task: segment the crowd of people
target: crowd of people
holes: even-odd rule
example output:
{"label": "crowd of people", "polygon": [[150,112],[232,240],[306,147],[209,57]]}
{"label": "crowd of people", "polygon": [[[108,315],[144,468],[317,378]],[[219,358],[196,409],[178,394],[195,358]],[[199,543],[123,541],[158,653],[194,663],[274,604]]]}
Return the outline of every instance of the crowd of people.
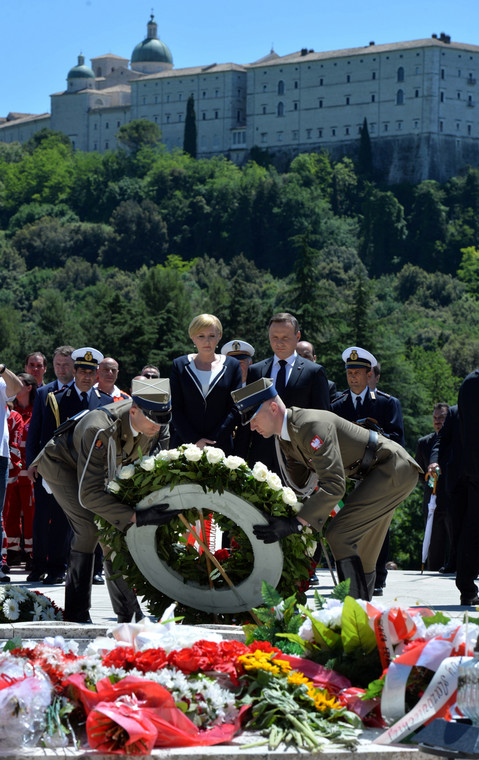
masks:
{"label": "crowd of people", "polygon": [[475,546],[478,461],[474,451],[475,389],[479,382],[479,371],[465,379],[455,408],[439,402],[433,409],[433,431],[418,441],[415,460],[405,451],[401,402],[378,387],[381,365],[370,351],[358,346],[347,347],[342,354],[346,389],[339,392],[316,357],[312,343],[302,340],[298,322],[293,315],[283,312],[272,315],[268,327],[272,356],[257,360],[254,347],[242,337],[224,342],[220,320],[210,313],[196,316],[188,327],[193,350],[174,360],[168,378],[161,378],[157,366],[144,365],[126,393],[117,386],[119,362],[92,347],[58,346],[51,361],[55,378],[46,384],[47,360],[42,351],[32,351],[25,357],[24,370],[16,374],[0,363],[0,408],[4,418],[0,466],[0,503],[3,509],[1,582],[9,582],[10,567],[25,563],[28,583],[65,584],[65,619],[89,623],[91,583],[106,583],[118,620],[127,621],[142,614],[135,596],[122,579],[117,579],[98,539],[93,515],[100,515],[124,531],[133,523],[162,525],[175,513],[160,506],[138,513],[122,505],[104,488],[117,469],[143,454],[185,443],[215,446],[245,459],[251,467],[261,461],[295,491],[303,504],[297,517],[271,519],[269,526],[255,526],[256,536],[269,544],[309,525],[324,534],[334,558],[339,578],[349,578],[352,595],[366,599],[382,594],[386,583],[390,523],[395,509],[421,480],[424,490],[423,511],[426,524],[433,490],[436,504],[427,568],[441,572],[455,572],[462,604],[479,604],[474,581],[478,573]]}

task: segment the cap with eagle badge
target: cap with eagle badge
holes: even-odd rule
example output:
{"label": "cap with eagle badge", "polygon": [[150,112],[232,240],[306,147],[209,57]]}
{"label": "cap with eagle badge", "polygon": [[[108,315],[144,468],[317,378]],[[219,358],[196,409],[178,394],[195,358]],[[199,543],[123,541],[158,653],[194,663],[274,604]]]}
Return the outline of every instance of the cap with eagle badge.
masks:
{"label": "cap with eagle badge", "polygon": [[230,392],[236,407],[241,417],[241,424],[244,425],[248,424],[261,405],[266,401],[273,399],[277,396],[277,392],[273,380],[269,378],[262,378],[232,392]]}
{"label": "cap with eagle badge", "polygon": [[369,371],[373,367],[377,365],[377,361],[373,355],[368,351],[360,347],[353,346],[344,350],[342,354],[342,358],[345,363],[345,369],[365,368]]}
{"label": "cap with eagle badge", "polygon": [[250,358],[254,356],[255,350],[253,346],[244,340],[235,339],[227,343],[222,347],[221,352],[224,355],[229,355],[239,360],[246,358]]}
{"label": "cap with eagle badge", "polygon": [[91,369],[97,369],[99,364],[104,358],[103,354],[95,348],[89,347],[83,347],[72,351],[71,358],[73,359],[75,368],[80,367]]}
{"label": "cap with eagle badge", "polygon": [[171,413],[171,403],[170,382],[168,378],[150,378],[139,377],[132,380],[132,387],[131,396],[133,401],[143,414],[155,423],[162,424],[166,424],[170,421]]}

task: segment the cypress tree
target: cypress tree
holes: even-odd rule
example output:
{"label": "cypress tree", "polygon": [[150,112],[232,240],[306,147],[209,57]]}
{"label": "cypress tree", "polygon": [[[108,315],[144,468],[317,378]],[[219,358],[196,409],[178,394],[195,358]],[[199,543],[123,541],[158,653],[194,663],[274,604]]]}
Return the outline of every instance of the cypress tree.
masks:
{"label": "cypress tree", "polygon": [[184,133],[184,139],[183,148],[184,152],[189,154],[191,157],[196,158],[197,154],[197,135],[196,118],[194,106],[194,96],[191,94],[188,99],[187,106]]}
{"label": "cypress tree", "polygon": [[368,128],[367,120],[365,117],[360,132],[360,139],[357,170],[362,179],[372,179],[373,175],[373,163],[372,148]]}

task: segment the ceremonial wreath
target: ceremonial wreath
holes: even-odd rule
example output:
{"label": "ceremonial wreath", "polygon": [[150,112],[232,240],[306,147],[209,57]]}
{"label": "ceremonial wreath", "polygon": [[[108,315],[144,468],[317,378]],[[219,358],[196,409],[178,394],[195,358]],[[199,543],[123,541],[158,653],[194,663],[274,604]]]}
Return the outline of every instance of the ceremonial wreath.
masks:
{"label": "ceremonial wreath", "polygon": [[[172,450],[163,450],[154,456],[143,457],[135,463],[122,468],[115,479],[109,483],[108,490],[123,502],[135,508],[140,508],[155,503],[155,495],[161,490],[162,499],[168,501],[168,492],[185,484],[197,484],[205,493],[218,494],[231,493],[259,509],[265,515],[292,516],[301,508],[292,489],[282,486],[280,478],[258,462],[251,470],[244,460],[235,456],[226,456],[222,449],[206,446],[203,450],[190,443]],[[190,535],[181,519],[175,518],[168,524],[156,529],[156,551],[161,560],[186,581],[222,589],[228,580],[234,584],[240,584],[250,574],[254,559],[251,541],[232,519],[215,511],[213,527],[207,513],[202,516],[203,524],[196,528],[199,518],[198,510],[189,509],[183,514],[187,521],[207,542],[207,532],[218,528],[226,538],[226,548],[218,548],[213,553],[216,562],[214,566],[209,563],[207,554]],[[124,535],[106,522],[99,520],[101,542],[112,548],[113,566],[144,599],[150,612],[158,618],[173,600],[152,585],[138,568],[129,551]],[[316,546],[313,531],[305,528],[300,535],[290,536],[283,541],[283,569],[277,588],[283,596],[298,591],[302,600],[312,571],[311,557]],[[212,622],[212,617],[199,610],[183,606],[179,611],[191,622]],[[243,622],[228,616],[221,616],[223,622]],[[218,572],[218,562],[224,572]]]}

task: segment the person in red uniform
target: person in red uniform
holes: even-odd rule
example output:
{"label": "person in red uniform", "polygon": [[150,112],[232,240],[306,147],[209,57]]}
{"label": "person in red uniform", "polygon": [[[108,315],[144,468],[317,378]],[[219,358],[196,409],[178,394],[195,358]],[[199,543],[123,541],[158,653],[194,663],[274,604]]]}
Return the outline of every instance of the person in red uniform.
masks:
{"label": "person in red uniform", "polygon": [[10,470],[4,509],[4,526],[7,539],[6,545],[8,566],[17,565],[25,558],[27,570],[31,563],[33,536],[34,501],[33,486],[27,474],[25,464],[25,455],[26,441],[37,388],[37,380],[28,373],[22,372],[17,375],[22,382],[23,388],[17,395],[13,403],[13,410],[8,422],[10,428],[10,419],[14,420],[14,414],[21,418],[21,425],[17,425],[16,432],[21,435],[18,440],[19,455],[18,468],[15,474]]}

